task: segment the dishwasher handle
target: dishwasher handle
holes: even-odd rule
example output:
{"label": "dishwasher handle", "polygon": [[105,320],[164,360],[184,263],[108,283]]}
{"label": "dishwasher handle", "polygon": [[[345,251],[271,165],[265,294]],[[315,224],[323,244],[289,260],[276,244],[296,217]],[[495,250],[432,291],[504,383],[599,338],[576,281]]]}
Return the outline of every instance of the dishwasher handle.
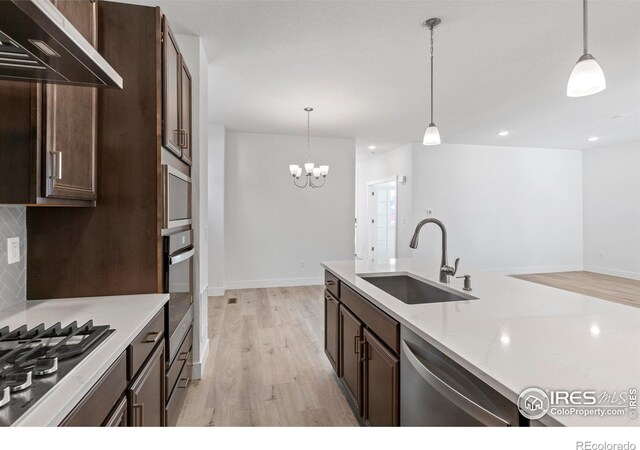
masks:
{"label": "dishwasher handle", "polygon": [[449,385],[437,376],[422,363],[409,347],[404,339],[401,343],[401,350],[409,362],[422,378],[437,391],[451,402],[471,416],[482,423],[488,426],[512,426],[509,422],[491,412],[459,392],[456,389]]}

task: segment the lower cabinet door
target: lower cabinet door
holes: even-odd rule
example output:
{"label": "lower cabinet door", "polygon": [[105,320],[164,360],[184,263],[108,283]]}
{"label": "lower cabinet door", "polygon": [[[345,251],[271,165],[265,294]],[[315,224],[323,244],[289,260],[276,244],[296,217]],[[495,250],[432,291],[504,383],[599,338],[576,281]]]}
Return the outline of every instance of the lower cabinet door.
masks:
{"label": "lower cabinet door", "polygon": [[127,390],[127,395],[129,415],[129,426],[139,427],[146,426],[157,427],[165,425],[165,367],[164,344],[162,341],[156,348],[141,369],[138,375]]}
{"label": "lower cabinet door", "polygon": [[324,345],[325,353],[337,374],[339,372],[339,349],[340,343],[339,320],[339,302],[326,290],[324,295],[325,299],[325,325]]}
{"label": "lower cabinet door", "polygon": [[111,413],[103,425],[105,427],[128,427],[128,404],[126,396],[123,397]]}
{"label": "lower cabinet door", "polygon": [[339,309],[340,317],[340,353],[339,375],[348,394],[353,402],[357,407],[359,414],[362,415],[362,367],[361,356],[363,344],[363,330],[362,323],[347,309],[341,304]]}
{"label": "lower cabinet door", "polygon": [[389,351],[384,346],[376,337],[364,329],[364,339],[365,343],[363,349],[364,371],[363,396],[364,412],[363,416],[366,424],[372,426],[399,426],[399,359]]}

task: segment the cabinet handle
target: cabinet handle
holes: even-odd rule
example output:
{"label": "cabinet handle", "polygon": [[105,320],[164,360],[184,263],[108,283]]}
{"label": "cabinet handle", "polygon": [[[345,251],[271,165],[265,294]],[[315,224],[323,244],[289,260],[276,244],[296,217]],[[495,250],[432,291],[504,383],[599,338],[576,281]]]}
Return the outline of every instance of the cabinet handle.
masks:
{"label": "cabinet handle", "polygon": [[359,349],[360,345],[359,338],[360,340],[360,335],[355,335],[354,338],[354,354],[359,354]]}
{"label": "cabinet handle", "polygon": [[55,180],[62,180],[62,151],[51,151],[53,165],[52,174],[51,178]]}
{"label": "cabinet handle", "polygon": [[185,129],[184,133],[185,135],[185,142],[184,146],[185,148],[189,148],[190,139],[189,138],[189,134]]}
{"label": "cabinet handle", "polygon": [[148,333],[143,342],[144,343],[154,343],[158,342],[158,341],[162,335],[162,332],[159,332],[155,331],[157,332],[152,332]]}
{"label": "cabinet handle", "polygon": [[368,346],[366,340],[362,339],[364,340],[359,341],[362,346],[362,350],[360,351],[360,355],[359,362],[363,362],[367,360]]}
{"label": "cabinet handle", "polygon": [[173,131],[176,138],[177,144],[180,148],[181,147],[181,143],[182,135],[181,130],[177,129],[173,130]]}
{"label": "cabinet handle", "polygon": [[335,282],[331,280],[327,280],[326,283],[328,286],[332,286],[335,285]]}
{"label": "cabinet handle", "polygon": [[[189,378],[182,378],[178,381],[177,386],[179,388],[187,388],[189,383]],[[181,384],[182,383],[184,384]]]}
{"label": "cabinet handle", "polygon": [[182,361],[186,361],[188,359],[190,352],[191,351],[186,351],[188,352],[183,352],[178,355],[178,360]]}
{"label": "cabinet handle", "polygon": [[[142,403],[140,404],[133,404],[134,418],[136,427],[137,426],[144,427],[144,404]],[[139,416],[139,420],[135,420],[138,418]]]}

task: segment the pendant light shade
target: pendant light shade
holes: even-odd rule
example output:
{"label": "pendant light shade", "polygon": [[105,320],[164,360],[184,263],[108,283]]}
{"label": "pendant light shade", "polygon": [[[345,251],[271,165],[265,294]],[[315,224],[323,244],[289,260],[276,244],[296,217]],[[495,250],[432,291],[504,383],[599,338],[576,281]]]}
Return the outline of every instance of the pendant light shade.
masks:
{"label": "pendant light shade", "polygon": [[441,140],[439,132],[435,124],[434,123],[430,123],[424,135],[423,145],[437,145],[441,144]]}
{"label": "pendant light shade", "polygon": [[583,0],[583,55],[580,57],[573,70],[568,81],[566,93],[568,97],[581,97],[591,95],[603,91],[606,87],[605,77],[602,69],[591,54],[588,51],[588,9],[587,0]]}
{"label": "pendant light shade", "polygon": [[606,82],[603,70],[594,58],[589,54],[585,54],[577,62],[570,76],[567,87],[567,96],[572,97],[579,97],[591,95],[603,91],[606,87]]}

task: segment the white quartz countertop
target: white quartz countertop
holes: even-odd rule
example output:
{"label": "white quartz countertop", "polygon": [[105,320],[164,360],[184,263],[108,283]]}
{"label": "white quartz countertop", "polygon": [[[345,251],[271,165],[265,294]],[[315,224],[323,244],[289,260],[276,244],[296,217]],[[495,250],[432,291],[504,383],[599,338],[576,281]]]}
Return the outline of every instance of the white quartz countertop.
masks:
{"label": "white quartz countertop", "polygon": [[[439,284],[439,266],[430,262],[414,259],[396,259],[383,264],[365,260],[322,262],[323,266],[374,304],[457,362],[513,402],[524,389],[531,387],[553,390],[594,390],[598,392],[619,393],[640,387],[640,309],[484,271],[468,271],[463,265],[458,275],[471,274],[474,300],[407,305],[356,275],[371,273],[409,273]],[[575,415],[544,417],[541,421],[549,425],[584,426],[640,426],[638,418],[627,413],[623,416],[585,417]],[[462,294],[463,279],[452,279],[449,286]]]}
{"label": "white quartz countertop", "polygon": [[0,327],[7,326],[14,328],[26,324],[29,328],[42,323],[49,326],[61,321],[63,326],[76,320],[80,324],[92,319],[95,325],[108,325],[116,331],[97,347],[18,420],[12,425],[31,426],[57,426],[88,392],[107,370],[126,349],[130,342],[138,335],[169,299],[169,294],[145,294],[120,296],[28,301],[0,311]]}

